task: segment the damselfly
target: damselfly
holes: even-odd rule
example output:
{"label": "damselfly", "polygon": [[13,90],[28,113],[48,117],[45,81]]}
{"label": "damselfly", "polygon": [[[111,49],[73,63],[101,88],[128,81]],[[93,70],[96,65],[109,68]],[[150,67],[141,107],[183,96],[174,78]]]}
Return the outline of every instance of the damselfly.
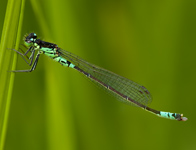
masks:
{"label": "damselfly", "polygon": [[[25,61],[27,63],[31,66],[30,70],[16,70],[11,72],[30,72],[35,69],[39,59],[40,54],[44,54],[48,56],[62,65],[68,67],[72,68],[78,71],[84,75],[93,82],[101,87],[106,89],[106,91],[114,96],[121,101],[138,106],[158,116],[174,120],[182,121],[186,121],[188,119],[185,117],[183,117],[183,114],[160,111],[153,109],[148,106],[152,99],[150,92],[143,86],[126,78],[125,78],[107,70],[94,65],[88,62],[69,52],[60,48],[55,44],[47,42],[37,39],[37,35],[35,33],[31,33],[25,37],[24,41],[25,45],[28,49],[24,54],[14,49],[13,50],[20,54]],[[29,53],[31,53],[29,58],[30,63],[24,58]],[[34,58],[35,55],[35,60]]]}

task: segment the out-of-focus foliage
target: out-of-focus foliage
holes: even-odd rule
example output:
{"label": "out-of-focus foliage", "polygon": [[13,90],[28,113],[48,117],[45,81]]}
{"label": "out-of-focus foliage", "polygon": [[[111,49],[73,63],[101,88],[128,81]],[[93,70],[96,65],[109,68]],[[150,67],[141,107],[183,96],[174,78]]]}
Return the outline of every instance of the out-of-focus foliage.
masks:
{"label": "out-of-focus foliage", "polygon": [[[157,117],[139,108],[130,106],[119,102],[95,86],[81,75],[72,69],[63,67],[46,56],[41,56],[36,70],[31,73],[17,73],[12,98],[5,150],[11,150],[15,149],[26,150],[58,150],[64,149],[71,150],[102,150],[157,149],[161,150],[170,149],[176,149],[180,150],[196,148],[195,140],[196,130],[195,107],[196,103],[195,98],[195,91],[196,77],[195,64],[196,46],[195,37],[196,33],[195,10],[196,2],[178,0],[170,1],[153,1],[119,0],[113,1],[109,0],[101,1],[84,0],[80,1],[62,0],[34,0],[26,2],[22,35],[31,32],[36,32],[38,37],[46,41],[52,42],[92,63],[112,71],[127,78],[131,79],[145,86],[150,91],[153,96],[153,101],[150,107],[160,110],[183,113],[189,120],[186,122],[173,121]],[[5,14],[6,1],[2,1],[0,8],[0,28],[2,28]],[[18,58],[17,69],[27,69],[29,66],[24,63],[23,59]]]}

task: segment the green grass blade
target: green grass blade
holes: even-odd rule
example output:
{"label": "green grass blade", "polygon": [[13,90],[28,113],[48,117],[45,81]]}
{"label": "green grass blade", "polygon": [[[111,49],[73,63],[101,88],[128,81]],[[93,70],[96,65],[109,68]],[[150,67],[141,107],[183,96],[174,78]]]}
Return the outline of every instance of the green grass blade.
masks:
{"label": "green grass blade", "polygon": [[16,0],[18,1],[9,0],[7,4],[6,14],[5,16],[2,34],[1,38],[0,51],[0,94],[0,145],[0,150],[3,150],[6,134],[7,125],[9,113],[10,104],[11,100],[13,86],[14,78],[14,73],[8,72],[10,70],[14,70],[14,69],[16,65],[16,58],[17,60],[16,54],[12,53],[12,51],[7,49],[8,48],[13,48],[18,49],[20,40],[21,39],[20,35],[22,27],[23,13],[24,8],[25,0]]}

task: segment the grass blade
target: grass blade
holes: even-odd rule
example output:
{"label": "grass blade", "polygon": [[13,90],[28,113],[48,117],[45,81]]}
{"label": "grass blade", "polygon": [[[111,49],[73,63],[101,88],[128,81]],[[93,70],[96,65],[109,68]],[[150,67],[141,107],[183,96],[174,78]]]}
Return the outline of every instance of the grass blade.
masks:
{"label": "grass blade", "polygon": [[20,40],[20,33],[22,28],[23,12],[24,8],[25,0],[16,0],[18,1],[9,0],[7,3],[6,15],[5,16],[2,34],[1,38],[0,51],[0,84],[0,114],[0,150],[3,150],[6,134],[7,125],[9,113],[10,104],[11,100],[13,86],[14,78],[14,73],[8,72],[10,70],[14,70],[14,69],[16,65],[16,58],[17,60],[16,54],[13,53],[9,50],[6,48],[13,48],[18,49]]}

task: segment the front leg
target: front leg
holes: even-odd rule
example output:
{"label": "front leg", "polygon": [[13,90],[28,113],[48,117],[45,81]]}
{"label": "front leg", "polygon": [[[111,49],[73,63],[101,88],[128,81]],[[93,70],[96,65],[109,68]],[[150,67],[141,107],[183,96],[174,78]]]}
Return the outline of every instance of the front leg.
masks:
{"label": "front leg", "polygon": [[[39,52],[36,56],[35,60],[31,68],[32,69],[26,70],[15,70],[9,72],[33,72],[31,71],[35,70],[36,67],[39,59],[40,54]],[[32,59],[33,59],[33,58],[32,57]]]}
{"label": "front leg", "polygon": [[26,56],[28,52],[32,50],[32,45],[24,54],[14,49],[9,49],[12,50],[18,53],[25,61],[30,67],[32,64],[35,51],[36,50],[33,50],[31,56],[29,57],[30,63],[23,57]]}

